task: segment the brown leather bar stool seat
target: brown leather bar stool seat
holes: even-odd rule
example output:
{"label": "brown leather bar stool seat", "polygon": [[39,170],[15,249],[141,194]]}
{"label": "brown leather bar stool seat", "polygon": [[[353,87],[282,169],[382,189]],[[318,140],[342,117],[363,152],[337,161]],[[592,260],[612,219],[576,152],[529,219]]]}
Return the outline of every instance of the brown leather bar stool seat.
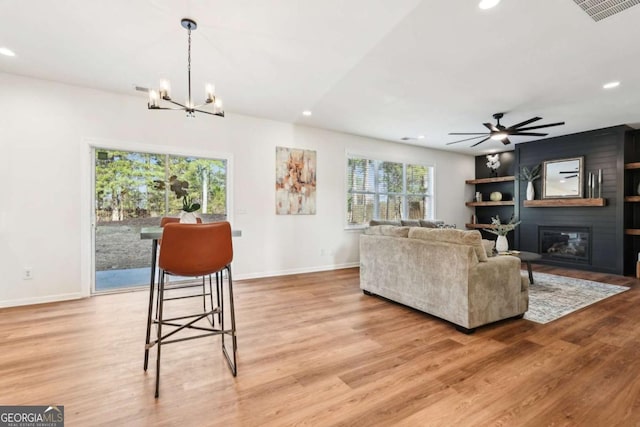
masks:
{"label": "brown leather bar stool seat", "polygon": [[[148,318],[148,327],[153,322],[157,327],[157,338],[151,342],[148,332],[145,350],[145,369],[146,371],[149,349],[157,344],[156,375],[156,386],[155,397],[159,397],[159,386],[161,347],[166,344],[217,335],[221,336],[222,351],[234,377],[237,373],[236,357],[237,345],[231,268],[233,253],[230,224],[226,221],[207,224],[191,224],[169,223],[165,225],[162,238],[162,244],[159,259],[160,270],[157,300],[157,319]],[[167,275],[190,277],[208,276],[216,273],[217,289],[220,297],[218,306],[211,305],[177,317],[165,318],[165,302],[185,299],[189,296],[169,297],[165,284]],[[223,293],[225,272],[228,286],[228,313],[231,323],[230,328],[225,329],[225,299]],[[199,333],[179,338],[173,337],[176,333],[189,330]],[[232,341],[232,351],[230,355],[225,344],[225,336],[230,336]],[[213,321],[214,316],[219,316],[220,321],[217,328]],[[163,335],[163,327],[172,328]],[[209,323],[200,322],[209,318]],[[155,292],[152,285],[151,292]]]}

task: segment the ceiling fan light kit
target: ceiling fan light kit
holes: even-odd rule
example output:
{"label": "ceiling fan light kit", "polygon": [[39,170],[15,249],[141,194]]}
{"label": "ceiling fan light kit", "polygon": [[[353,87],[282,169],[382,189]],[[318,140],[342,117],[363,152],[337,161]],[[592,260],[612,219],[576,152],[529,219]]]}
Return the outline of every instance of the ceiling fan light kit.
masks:
{"label": "ceiling fan light kit", "polygon": [[540,137],[547,136],[547,133],[533,132],[528,131],[556,126],[564,125],[564,122],[560,122],[534,126],[526,126],[543,118],[539,117],[535,117],[508,127],[504,126],[500,122],[505,113],[496,113],[492,116],[496,120],[496,124],[484,123],[482,124],[490,131],[487,133],[449,133],[449,135],[476,135],[471,137],[460,140],[447,143],[446,145],[450,145],[479,138],[484,138],[470,146],[474,147],[490,139],[500,141],[505,145],[509,145],[512,141],[508,140],[510,136],[535,136]]}
{"label": "ceiling fan light kit", "polygon": [[[224,117],[224,111],[221,99],[215,96],[214,84],[206,84],[205,89],[205,101],[201,104],[194,104],[192,99],[191,88],[191,32],[197,29],[197,24],[194,20],[187,18],[183,18],[180,23],[188,32],[188,66],[187,70],[188,84],[188,97],[185,104],[178,103],[171,98],[171,86],[169,80],[162,80],[158,90],[152,89],[148,89],[148,109],[155,110],[171,110],[186,111],[188,117],[195,117],[195,112]],[[163,107],[159,104],[161,100],[166,101],[176,106],[174,107]],[[200,108],[213,104],[213,111],[207,111]]]}

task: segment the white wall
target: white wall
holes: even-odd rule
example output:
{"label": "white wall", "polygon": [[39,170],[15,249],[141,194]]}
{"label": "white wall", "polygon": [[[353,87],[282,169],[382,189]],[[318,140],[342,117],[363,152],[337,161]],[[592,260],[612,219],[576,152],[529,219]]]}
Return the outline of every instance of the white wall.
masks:
{"label": "white wall", "polygon": [[[237,279],[335,268],[358,264],[358,232],[344,230],[345,204],[345,152],[362,153],[379,158],[422,162],[436,166],[436,217],[461,226],[473,213],[462,204],[472,198],[472,189],[465,187],[464,180],[474,177],[474,161],[472,157],[228,113],[225,119],[205,116],[188,119],[180,112],[148,111],[144,95],[127,96],[0,73],[0,307],[88,296],[90,279],[89,176],[89,159],[85,156],[89,141],[104,140],[119,144],[152,145],[163,151],[183,147],[191,152],[230,153],[233,159],[234,208],[232,228],[242,230],[242,237],[234,239],[234,272]],[[318,166],[317,214],[312,216],[275,216],[274,162],[276,145],[317,150]],[[33,280],[22,280],[23,267],[33,268]],[[321,255],[320,249],[335,253],[331,256]]]}

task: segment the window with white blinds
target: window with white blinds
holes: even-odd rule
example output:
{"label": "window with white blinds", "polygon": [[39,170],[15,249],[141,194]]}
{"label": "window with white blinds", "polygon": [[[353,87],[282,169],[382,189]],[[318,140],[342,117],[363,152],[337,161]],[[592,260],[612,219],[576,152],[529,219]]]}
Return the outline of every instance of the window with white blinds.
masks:
{"label": "window with white blinds", "polygon": [[431,166],[383,161],[351,156],[347,156],[347,225],[351,227],[366,225],[372,219],[396,220],[405,219],[433,219],[434,211],[433,178],[434,168]]}

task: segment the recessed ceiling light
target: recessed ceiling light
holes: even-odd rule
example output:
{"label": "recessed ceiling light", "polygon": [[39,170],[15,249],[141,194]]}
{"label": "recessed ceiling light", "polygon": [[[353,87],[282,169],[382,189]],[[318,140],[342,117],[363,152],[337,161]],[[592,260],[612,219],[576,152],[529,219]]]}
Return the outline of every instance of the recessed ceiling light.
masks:
{"label": "recessed ceiling light", "polygon": [[620,84],[620,82],[618,81],[614,81],[604,84],[603,87],[605,89],[611,89],[619,86]]}
{"label": "recessed ceiling light", "polygon": [[11,57],[15,56],[15,53],[11,50],[5,47],[0,47],[0,54]]}
{"label": "recessed ceiling light", "polygon": [[418,135],[417,139],[419,139],[420,140],[425,138],[425,136],[423,135]]}
{"label": "recessed ceiling light", "polygon": [[501,1],[499,0],[481,0],[479,4],[479,8],[482,9],[490,9],[496,6]]}
{"label": "recessed ceiling light", "polygon": [[302,112],[303,115],[308,117],[309,116],[313,115],[311,114],[313,113],[309,110],[306,110]]}

